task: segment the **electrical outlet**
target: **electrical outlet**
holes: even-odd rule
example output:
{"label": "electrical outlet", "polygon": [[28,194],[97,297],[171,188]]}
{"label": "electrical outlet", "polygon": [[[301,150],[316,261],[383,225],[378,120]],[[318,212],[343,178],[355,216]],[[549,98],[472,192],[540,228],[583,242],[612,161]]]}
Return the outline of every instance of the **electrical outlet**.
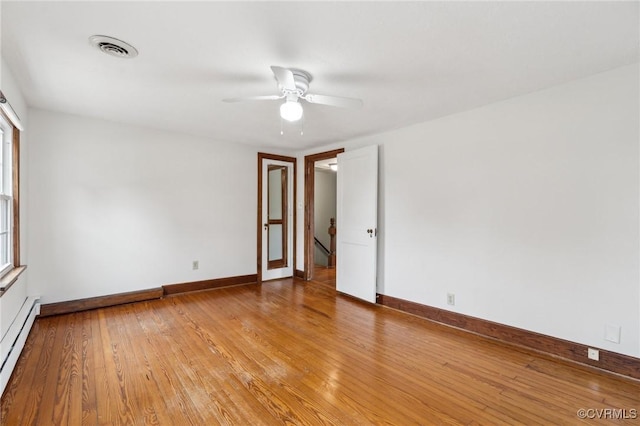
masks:
{"label": "electrical outlet", "polygon": [[455,305],[455,294],[449,293],[447,295],[447,304],[450,305]]}
{"label": "electrical outlet", "polygon": [[199,268],[199,262],[198,260],[194,260],[192,263],[192,269],[194,270],[198,270]]}
{"label": "electrical outlet", "polygon": [[592,348],[588,348],[588,358],[592,360],[599,361],[599,350],[597,349]]}

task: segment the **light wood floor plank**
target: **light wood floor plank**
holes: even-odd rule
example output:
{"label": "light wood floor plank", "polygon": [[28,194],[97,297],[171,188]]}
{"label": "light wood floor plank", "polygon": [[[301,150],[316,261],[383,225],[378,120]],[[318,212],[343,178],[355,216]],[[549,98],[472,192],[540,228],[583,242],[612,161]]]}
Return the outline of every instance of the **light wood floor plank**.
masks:
{"label": "light wood floor plank", "polygon": [[82,323],[81,349],[82,381],[82,419],[81,424],[89,426],[98,424],[98,420],[96,408],[96,394],[95,390],[97,381],[95,375],[95,362],[93,346],[93,329],[95,321],[91,318],[96,315],[96,311],[87,311],[82,313],[83,320]]}
{"label": "light wood floor plank", "polygon": [[[44,381],[40,380],[38,384],[34,383],[37,376],[39,380],[42,375],[47,373],[48,365],[55,336],[55,328],[49,328],[47,324],[36,322],[22,352],[21,359],[29,358],[30,362],[18,362],[14,370],[11,380],[20,382],[29,392],[20,391],[16,388],[7,387],[2,398],[2,405],[0,413],[0,420],[8,418],[11,407],[18,407],[18,413],[11,413],[13,418],[18,415],[17,421],[23,424],[35,424],[37,418],[40,402],[42,398],[42,389]],[[35,366],[40,367],[40,371],[36,370]]]}
{"label": "light wood floor plank", "polygon": [[[0,405],[1,425],[130,425],[255,425],[484,424],[575,424],[583,421],[576,415],[578,408],[640,410],[640,382],[570,364],[377,305],[367,304],[334,292],[331,271],[323,271],[319,281],[307,283],[291,279],[177,295],[162,299],[85,312],[37,319]],[[587,419],[590,424],[621,424],[613,419]],[[631,425],[640,419],[626,419]]]}

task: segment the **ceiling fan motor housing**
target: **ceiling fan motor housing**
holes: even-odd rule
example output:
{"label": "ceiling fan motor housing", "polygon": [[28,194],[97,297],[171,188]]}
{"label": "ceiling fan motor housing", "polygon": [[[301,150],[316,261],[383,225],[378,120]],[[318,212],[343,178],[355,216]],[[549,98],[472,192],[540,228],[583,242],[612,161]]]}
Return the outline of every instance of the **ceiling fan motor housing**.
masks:
{"label": "ceiling fan motor housing", "polygon": [[293,75],[296,88],[297,88],[300,96],[306,93],[309,87],[309,84],[312,80],[312,76],[308,72],[298,69],[290,69]]}

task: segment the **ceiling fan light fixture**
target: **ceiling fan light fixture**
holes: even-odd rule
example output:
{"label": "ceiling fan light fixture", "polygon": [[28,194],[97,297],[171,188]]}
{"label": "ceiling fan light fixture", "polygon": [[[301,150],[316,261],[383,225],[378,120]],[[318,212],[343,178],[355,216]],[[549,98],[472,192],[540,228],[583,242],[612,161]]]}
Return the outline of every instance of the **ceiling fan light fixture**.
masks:
{"label": "ceiling fan light fixture", "polygon": [[287,100],[287,101],[283,103],[280,107],[280,115],[282,119],[292,122],[297,121],[301,119],[303,114],[303,110],[302,106],[299,102],[295,101],[291,101]]}

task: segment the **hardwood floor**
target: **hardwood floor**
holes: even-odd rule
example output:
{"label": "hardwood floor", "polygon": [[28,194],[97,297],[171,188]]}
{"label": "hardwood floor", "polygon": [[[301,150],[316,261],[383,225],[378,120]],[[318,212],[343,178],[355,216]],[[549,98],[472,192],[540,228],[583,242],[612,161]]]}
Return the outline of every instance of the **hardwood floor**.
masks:
{"label": "hardwood floor", "polygon": [[[586,423],[605,423],[613,417],[635,417],[640,407],[640,382],[560,362],[377,305],[366,304],[336,293],[329,283],[286,280],[183,294],[151,301],[37,319],[0,406],[2,425],[110,425],[114,424],[211,425],[331,424],[338,425],[384,424],[580,424],[578,409],[588,409]],[[627,418],[629,425],[640,420]]]}
{"label": "hardwood floor", "polygon": [[336,288],[336,268],[329,268],[325,266],[319,265],[315,265],[314,270],[313,281],[324,284],[334,289]]}

